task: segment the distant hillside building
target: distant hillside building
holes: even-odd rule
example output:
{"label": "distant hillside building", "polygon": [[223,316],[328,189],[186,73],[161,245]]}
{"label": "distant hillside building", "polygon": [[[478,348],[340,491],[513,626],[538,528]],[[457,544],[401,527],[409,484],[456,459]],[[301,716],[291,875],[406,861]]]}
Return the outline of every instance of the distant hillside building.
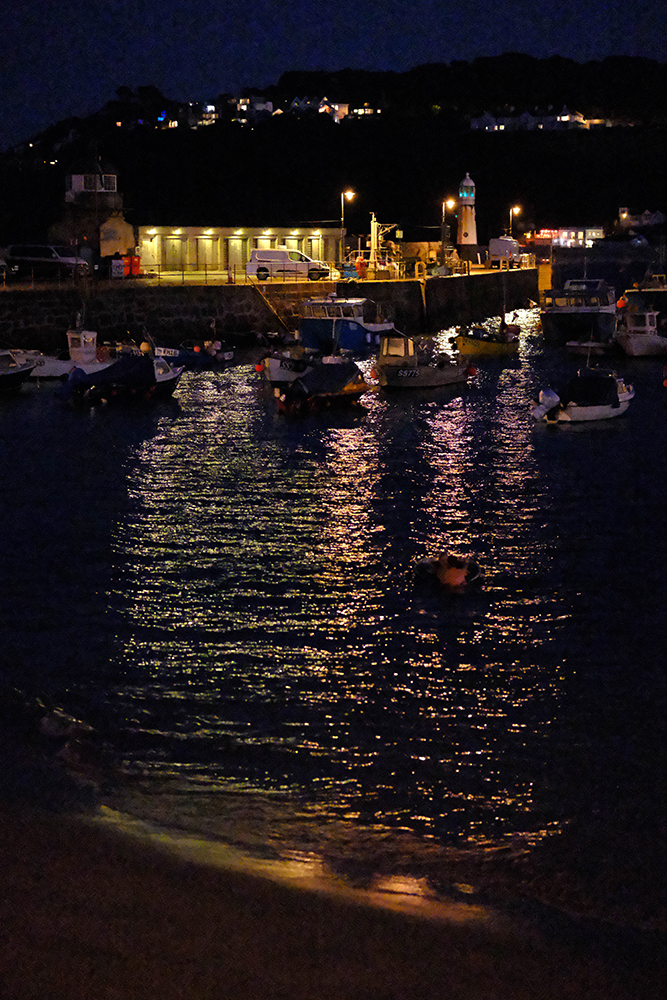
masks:
{"label": "distant hillside building", "polygon": [[663,225],[667,220],[664,214],[659,211],[653,212],[646,210],[642,213],[632,215],[627,207],[619,207],[618,225],[623,230],[646,228],[652,226]]}
{"label": "distant hillside building", "polygon": [[488,132],[541,130],[556,131],[579,129],[585,130],[611,126],[612,122],[605,119],[587,119],[581,112],[571,111],[564,107],[560,113],[555,113],[552,109],[542,112],[536,109],[532,113],[528,111],[516,112],[513,108],[507,115],[494,115],[487,111],[479,117],[470,119],[470,126],[472,130],[483,130]]}

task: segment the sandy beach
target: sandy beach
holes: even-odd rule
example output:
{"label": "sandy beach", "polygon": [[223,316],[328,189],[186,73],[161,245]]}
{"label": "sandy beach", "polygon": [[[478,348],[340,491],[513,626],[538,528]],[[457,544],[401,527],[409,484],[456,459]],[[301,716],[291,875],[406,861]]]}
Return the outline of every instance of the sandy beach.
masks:
{"label": "sandy beach", "polygon": [[435,917],[396,912],[343,895],[308,891],[246,871],[201,864],[95,824],[85,817],[66,817],[4,807],[0,813],[0,997],[4,1000],[229,1000],[436,1000],[462,1000],[598,998],[612,1000],[658,996],[664,986],[660,968],[612,966],[599,954],[587,954],[585,948],[564,948],[475,907],[467,918],[458,913]]}

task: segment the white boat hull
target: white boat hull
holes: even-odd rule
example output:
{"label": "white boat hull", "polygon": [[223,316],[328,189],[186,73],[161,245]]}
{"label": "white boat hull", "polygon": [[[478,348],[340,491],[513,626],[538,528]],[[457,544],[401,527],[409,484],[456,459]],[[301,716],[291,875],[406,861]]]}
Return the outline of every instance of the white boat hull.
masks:
{"label": "white boat hull", "polygon": [[558,393],[548,387],[540,391],[539,401],[531,406],[531,415],[537,421],[554,424],[558,423],[593,422],[620,416],[626,412],[635,394],[632,386],[627,384],[612,373],[599,372],[595,370],[584,376],[580,375],[571,381],[566,390],[566,402],[562,401]]}
{"label": "white boat hull", "polygon": [[654,356],[667,354],[667,337],[663,337],[656,333],[631,333],[619,332],[616,338],[619,345],[628,356]]}
{"label": "white boat hull", "polygon": [[87,374],[93,374],[106,368],[111,364],[114,359],[106,361],[98,361],[89,363],[79,364],[70,359],[59,359],[41,355],[41,359],[36,360],[36,365],[30,377],[33,378],[46,378],[57,379],[68,374],[76,367],[82,370]]}
{"label": "white boat hull", "polygon": [[559,412],[557,418],[553,421],[545,421],[563,423],[597,421],[620,416],[626,412],[634,395],[634,391],[632,394],[626,394],[626,399],[619,395],[619,406],[613,407],[608,405],[594,406],[579,406],[575,404],[569,404]]}

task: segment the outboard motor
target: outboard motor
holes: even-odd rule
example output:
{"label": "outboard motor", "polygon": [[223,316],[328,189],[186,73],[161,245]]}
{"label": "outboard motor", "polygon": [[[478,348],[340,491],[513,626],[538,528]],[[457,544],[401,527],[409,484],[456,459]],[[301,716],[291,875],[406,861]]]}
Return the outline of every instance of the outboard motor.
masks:
{"label": "outboard motor", "polygon": [[541,420],[548,411],[559,405],[561,399],[556,392],[549,388],[541,390],[538,397],[539,401],[538,405],[532,409],[532,416],[537,420]]}

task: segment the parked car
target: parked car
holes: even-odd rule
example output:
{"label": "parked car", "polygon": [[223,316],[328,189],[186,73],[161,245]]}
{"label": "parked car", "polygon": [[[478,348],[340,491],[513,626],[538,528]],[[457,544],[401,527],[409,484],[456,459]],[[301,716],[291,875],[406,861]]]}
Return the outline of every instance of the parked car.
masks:
{"label": "parked car", "polygon": [[25,244],[12,244],[5,249],[4,254],[8,275],[17,278],[33,278],[43,280],[56,280],[89,274],[89,265],[80,255],[76,247],[68,246]]}
{"label": "parked car", "polygon": [[300,252],[283,247],[272,249],[258,249],[252,250],[250,260],[246,266],[246,275],[255,277],[262,282],[270,277],[289,278],[307,277],[311,280],[327,280],[330,275],[330,270],[327,264],[321,261],[315,260]]}

